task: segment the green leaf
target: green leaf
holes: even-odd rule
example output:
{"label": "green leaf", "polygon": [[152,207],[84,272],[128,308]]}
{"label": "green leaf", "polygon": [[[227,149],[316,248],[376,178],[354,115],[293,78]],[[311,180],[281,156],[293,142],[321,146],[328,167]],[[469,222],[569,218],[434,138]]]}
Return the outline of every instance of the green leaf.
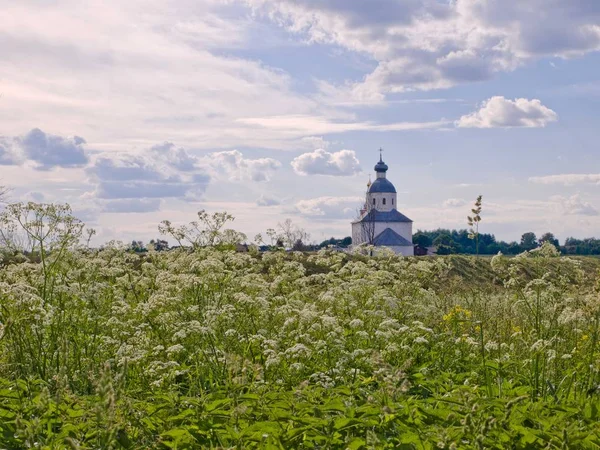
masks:
{"label": "green leaf", "polygon": [[366,446],[366,442],[364,439],[360,438],[355,438],[348,444],[347,449],[350,450],[358,450],[365,446]]}

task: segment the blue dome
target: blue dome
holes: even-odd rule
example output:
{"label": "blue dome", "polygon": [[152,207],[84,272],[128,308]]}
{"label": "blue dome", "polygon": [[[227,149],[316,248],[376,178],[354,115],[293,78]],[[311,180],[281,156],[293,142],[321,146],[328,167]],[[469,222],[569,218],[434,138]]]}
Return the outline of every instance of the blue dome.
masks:
{"label": "blue dome", "polygon": [[[396,190],[393,184],[385,178],[377,178],[371,185],[368,192],[371,193],[396,193]],[[386,168],[387,170],[387,165]]]}
{"label": "blue dome", "polygon": [[380,161],[374,166],[374,170],[377,172],[385,172],[388,170],[388,166],[380,159]]}

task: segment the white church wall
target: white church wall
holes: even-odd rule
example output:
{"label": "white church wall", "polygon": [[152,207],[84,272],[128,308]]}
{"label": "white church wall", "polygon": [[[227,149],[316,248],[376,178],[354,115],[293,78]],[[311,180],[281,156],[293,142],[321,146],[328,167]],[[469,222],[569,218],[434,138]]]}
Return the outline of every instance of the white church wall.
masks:
{"label": "white church wall", "polygon": [[383,232],[385,229],[390,228],[398,234],[412,243],[412,222],[375,222],[375,236],[376,236]]}
{"label": "white church wall", "polygon": [[363,231],[363,227],[361,223],[359,222],[357,223],[353,223],[352,226],[352,241],[353,245],[358,245],[366,241]]}
{"label": "white church wall", "polygon": [[[375,208],[380,211],[390,211],[396,208],[397,198],[397,194],[393,193],[370,193],[368,200],[370,206]],[[387,202],[384,206],[383,202],[384,197]],[[375,199],[375,205],[373,205],[373,199]]]}
{"label": "white church wall", "polygon": [[386,229],[390,228],[395,232],[407,240],[412,243],[412,222],[378,222],[364,223],[358,222],[352,224],[352,236],[353,244],[356,245],[369,241],[369,230],[371,226],[372,234],[371,238],[375,238]]}

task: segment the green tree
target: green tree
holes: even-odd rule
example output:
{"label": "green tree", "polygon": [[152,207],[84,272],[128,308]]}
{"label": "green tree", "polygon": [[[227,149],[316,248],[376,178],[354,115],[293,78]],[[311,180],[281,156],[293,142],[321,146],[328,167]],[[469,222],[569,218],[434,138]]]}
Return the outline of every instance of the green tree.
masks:
{"label": "green tree", "polygon": [[457,253],[457,249],[456,242],[453,240],[451,235],[446,233],[441,233],[433,242],[437,249],[436,253],[440,255],[445,255]]}
{"label": "green tree", "polygon": [[151,245],[155,251],[165,251],[169,249],[169,245],[167,241],[166,240],[158,239],[154,239],[150,240],[149,245]]}
{"label": "green tree", "polygon": [[128,246],[127,250],[136,253],[143,253],[147,252],[147,248],[146,247],[142,241],[139,241],[133,240],[129,246]]}
{"label": "green tree", "polygon": [[539,244],[541,245],[546,242],[552,243],[555,247],[559,248],[559,242],[556,238],[553,233],[549,232],[548,232],[544,234],[539,238]]}
{"label": "green tree", "polygon": [[520,245],[522,251],[529,251],[534,249],[538,247],[538,242],[535,233],[531,232],[527,232],[522,235]]}
{"label": "green tree", "polygon": [[421,231],[416,231],[418,232],[413,235],[413,243],[421,247],[426,248],[431,246],[433,242],[432,238],[427,234]]}
{"label": "green tree", "polygon": [[476,254],[479,255],[479,223],[481,222],[482,202],[482,195],[479,195],[477,198],[473,208],[471,210],[473,216],[467,216],[468,224],[471,228],[470,228],[468,237],[475,240],[476,246]]}

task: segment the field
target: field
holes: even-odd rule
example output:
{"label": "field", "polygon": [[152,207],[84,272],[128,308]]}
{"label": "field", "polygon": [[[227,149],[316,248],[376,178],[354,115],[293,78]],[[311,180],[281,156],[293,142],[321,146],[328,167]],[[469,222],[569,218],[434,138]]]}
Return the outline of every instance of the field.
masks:
{"label": "field", "polygon": [[41,261],[6,264],[0,272],[0,448],[265,448],[365,449],[600,448],[600,393],[598,260],[559,258],[552,246],[514,258],[400,258],[389,255],[370,257],[325,251],[312,254],[277,252],[245,253],[209,248],[131,254],[115,243],[103,249],[64,249]]}

